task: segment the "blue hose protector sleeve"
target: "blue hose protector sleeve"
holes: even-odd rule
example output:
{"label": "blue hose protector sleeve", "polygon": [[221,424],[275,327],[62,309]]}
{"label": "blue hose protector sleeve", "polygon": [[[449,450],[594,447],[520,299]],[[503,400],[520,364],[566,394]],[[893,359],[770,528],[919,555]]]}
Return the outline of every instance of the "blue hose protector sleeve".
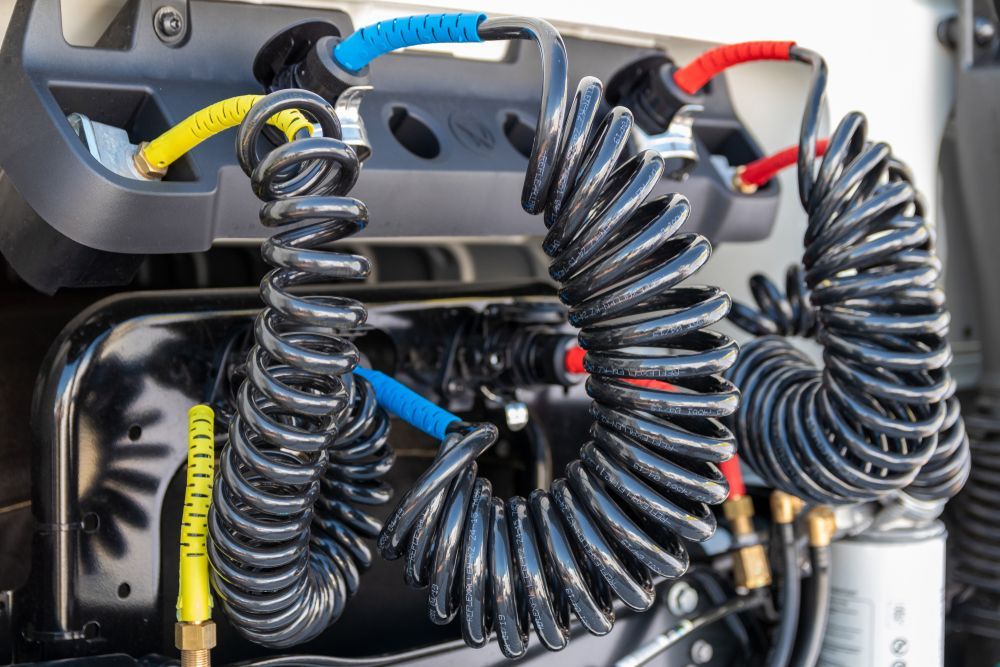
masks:
{"label": "blue hose protector sleeve", "polygon": [[334,48],[334,59],[347,70],[353,73],[358,72],[379,56],[397,49],[422,44],[476,42],[482,41],[478,33],[478,26],[487,16],[482,13],[454,13],[450,14],[425,14],[382,21],[355,31]]}
{"label": "blue hose protector sleeve", "polygon": [[354,369],[354,374],[364,378],[373,386],[378,404],[421,431],[440,440],[445,438],[448,426],[454,422],[461,421],[460,418],[435,404],[386,374],[359,366]]}

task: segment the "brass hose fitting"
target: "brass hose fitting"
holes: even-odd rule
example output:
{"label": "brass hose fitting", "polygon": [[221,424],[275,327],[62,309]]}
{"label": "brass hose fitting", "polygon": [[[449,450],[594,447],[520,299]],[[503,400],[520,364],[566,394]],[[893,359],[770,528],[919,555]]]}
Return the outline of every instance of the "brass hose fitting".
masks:
{"label": "brass hose fitting", "polygon": [[743,496],[731,497],[723,503],[723,511],[725,516],[730,523],[733,531],[738,536],[743,537],[754,535],[753,519],[754,513],[753,503],[750,496]]}
{"label": "brass hose fitting", "polygon": [[216,646],[216,625],[212,620],[201,622],[176,622],[175,627],[175,644],[181,654],[181,667],[211,667],[211,649]]}
{"label": "brass hose fitting", "polygon": [[757,539],[753,524],[754,509],[750,496],[734,496],[723,503],[723,511],[732,528],[737,544],[743,544],[733,553],[734,563],[734,577],[737,587],[741,589],[753,590],[769,586],[772,580],[766,551]]}
{"label": "brass hose fitting", "polygon": [[745,165],[741,165],[733,171],[732,180],[732,187],[742,194],[749,195],[753,194],[758,190],[758,186],[754,184],[745,182],[742,177],[743,173],[745,170]]}
{"label": "brass hose fitting", "polygon": [[770,497],[770,502],[772,513],[772,520],[778,524],[785,524],[792,523],[804,505],[803,501],[797,497],[779,490],[774,490]]}
{"label": "brass hose fitting", "polygon": [[133,157],[134,166],[140,175],[149,180],[160,180],[166,176],[167,168],[154,165],[146,156],[144,151],[149,146],[149,142],[142,142],[138,147]]}
{"label": "brass hose fitting", "polygon": [[829,507],[823,506],[819,506],[810,510],[806,517],[807,521],[810,547],[826,547],[831,543],[836,529],[835,515]]}

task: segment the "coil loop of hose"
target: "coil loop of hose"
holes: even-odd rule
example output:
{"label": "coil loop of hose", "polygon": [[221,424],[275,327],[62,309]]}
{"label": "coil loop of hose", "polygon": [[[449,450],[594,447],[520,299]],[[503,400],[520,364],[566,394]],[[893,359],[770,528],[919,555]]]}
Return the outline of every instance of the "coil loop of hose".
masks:
{"label": "coil loop of hose", "polygon": [[[948,367],[952,355],[946,338],[949,318],[938,282],[941,265],[935,253],[933,230],[923,217],[923,205],[906,168],[894,159],[887,144],[868,141],[864,115],[849,113],[838,126],[817,169],[815,154],[818,120],[825,88],[826,68],[819,56],[795,46],[792,57],[813,65],[814,75],[799,142],[798,167],[800,198],[808,217],[801,264],[789,270],[785,294],[762,275],[750,280],[758,310],[734,303],[731,321],[758,338],[743,346],[739,360],[727,375],[744,395],[734,423],[742,459],[772,486],[816,503],[833,504],[870,500],[901,489],[923,500],[948,499],[962,487],[969,472],[968,443]],[[813,336],[823,348],[824,368],[820,368],[782,336]]]}
{"label": "coil loop of hose", "polygon": [[[736,360],[737,347],[729,338],[703,329],[727,316],[729,296],[714,287],[677,287],[710,257],[710,245],[702,236],[677,233],[690,211],[686,199],[673,194],[645,201],[664,170],[662,158],[651,150],[626,159],[625,149],[632,126],[631,112],[617,107],[597,123],[603,85],[595,78],[583,78],[567,115],[565,54],[561,39],[547,23],[525,19],[484,21],[479,30],[484,39],[527,37],[540,43],[545,74],[542,114],[524,190],[524,209],[544,213],[549,232],[544,246],[552,261],[550,272],[562,285],[560,296],[586,350],[587,390],[593,399],[591,439],[548,490],[535,490],[529,497],[495,498],[488,480],[477,477],[476,458],[494,442],[498,433],[493,425],[466,426],[447,436],[435,461],[392,512],[378,541],[381,554],[389,559],[405,556],[405,580],[413,587],[430,586],[429,611],[432,622],[443,624],[458,616],[466,644],[481,648],[494,631],[503,654],[513,659],[527,651],[529,625],[548,650],[567,646],[571,610],[590,633],[601,635],[611,631],[613,597],[635,610],[647,610],[654,601],[653,579],[680,576],[689,563],[682,540],[702,541],[714,533],[715,521],[709,506],[727,498],[727,483],[715,464],[734,455],[734,438],[718,419],[735,411],[739,392],[720,375]],[[630,379],[662,379],[674,385],[664,389],[632,385]]]}
{"label": "coil loop of hose", "polygon": [[[388,442],[388,420],[367,381],[350,375],[360,356],[352,342],[334,332],[356,330],[365,323],[366,309],[351,299],[290,292],[290,287],[323,281],[362,279],[370,272],[366,258],[325,249],[327,244],[362,230],[368,218],[363,203],[345,196],[357,178],[360,164],[352,149],[340,140],[340,126],[332,107],[317,95],[300,89],[275,92],[253,106],[240,126],[237,141],[238,158],[263,206],[259,217],[266,226],[280,228],[305,221],[311,223],[276,233],[263,243],[262,255],[274,268],[260,284],[265,307],[254,323],[255,344],[247,357],[246,378],[239,389],[209,521],[212,582],[230,621],[246,638],[269,647],[287,647],[310,640],[335,621],[358,586],[359,572],[369,565],[373,555],[362,539],[377,536],[381,524],[359,507],[388,502],[391,490],[379,479],[394,462]],[[260,157],[257,139],[269,118],[289,108],[304,111],[322,126],[323,136],[295,139]]]}
{"label": "coil loop of hose", "polygon": [[963,604],[963,615],[979,607],[981,612],[973,612],[973,618],[984,615],[975,625],[981,626],[985,622],[986,632],[991,632],[995,624],[995,596],[1000,595],[1000,497],[997,491],[1000,486],[1000,449],[996,445],[1000,422],[991,408],[992,397],[979,398],[980,403],[968,417],[968,426],[971,437],[971,452],[975,462],[966,487],[955,500],[954,525],[948,530],[954,533],[955,579],[991,595],[974,596]]}

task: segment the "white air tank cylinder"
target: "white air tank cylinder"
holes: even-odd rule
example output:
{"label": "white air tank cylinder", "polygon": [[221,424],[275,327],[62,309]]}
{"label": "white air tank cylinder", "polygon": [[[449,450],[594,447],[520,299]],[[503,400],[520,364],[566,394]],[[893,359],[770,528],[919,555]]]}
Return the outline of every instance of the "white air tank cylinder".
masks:
{"label": "white air tank cylinder", "polygon": [[832,546],[831,569],[831,603],[829,621],[819,662],[819,667],[941,667],[943,661],[946,529],[939,520],[928,525],[889,530],[870,530],[854,537],[834,542]]}

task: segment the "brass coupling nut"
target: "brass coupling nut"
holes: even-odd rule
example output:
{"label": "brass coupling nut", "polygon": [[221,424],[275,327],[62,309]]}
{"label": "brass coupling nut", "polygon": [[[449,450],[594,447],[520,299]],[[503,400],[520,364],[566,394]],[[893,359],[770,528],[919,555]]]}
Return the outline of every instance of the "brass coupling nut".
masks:
{"label": "brass coupling nut", "polygon": [[811,509],[807,515],[807,521],[810,547],[826,547],[831,543],[836,529],[835,515],[829,507],[822,506]]}
{"label": "brass coupling nut", "polygon": [[733,555],[733,564],[734,568],[733,575],[737,587],[742,589],[753,590],[771,585],[772,578],[766,551],[763,545],[758,543],[739,548]]}
{"label": "brass coupling nut", "polygon": [[211,620],[200,623],[181,622],[175,623],[175,645],[181,652],[181,661],[182,667],[210,667],[210,662],[211,649],[216,646],[216,625]]}
{"label": "brass coupling nut", "polygon": [[788,524],[793,522],[798,514],[802,509],[804,504],[802,500],[797,497],[782,491],[775,490],[770,497],[770,502],[772,513],[772,520],[778,524]]}
{"label": "brass coupling nut", "polygon": [[737,538],[753,537],[753,543],[741,546],[733,552],[733,574],[736,585],[739,589],[753,590],[769,586],[772,580],[767,554],[763,545],[756,541],[753,522],[754,510],[752,499],[744,495],[723,502],[723,512]]}
{"label": "brass coupling nut", "polygon": [[732,184],[735,189],[742,194],[749,195],[754,194],[758,189],[757,185],[745,182],[742,178],[743,173],[745,169],[745,165],[741,165],[733,171]]}
{"label": "brass coupling nut", "polygon": [[134,165],[139,174],[148,179],[154,179],[159,180],[166,176],[167,168],[159,167],[150,162],[145,155],[145,149],[149,144],[149,142],[142,142],[138,147],[133,158]]}
{"label": "brass coupling nut", "polygon": [[727,500],[723,504],[723,509],[724,515],[731,525],[735,535],[742,537],[754,534],[753,519],[754,513],[753,502],[749,496],[741,496]]}

